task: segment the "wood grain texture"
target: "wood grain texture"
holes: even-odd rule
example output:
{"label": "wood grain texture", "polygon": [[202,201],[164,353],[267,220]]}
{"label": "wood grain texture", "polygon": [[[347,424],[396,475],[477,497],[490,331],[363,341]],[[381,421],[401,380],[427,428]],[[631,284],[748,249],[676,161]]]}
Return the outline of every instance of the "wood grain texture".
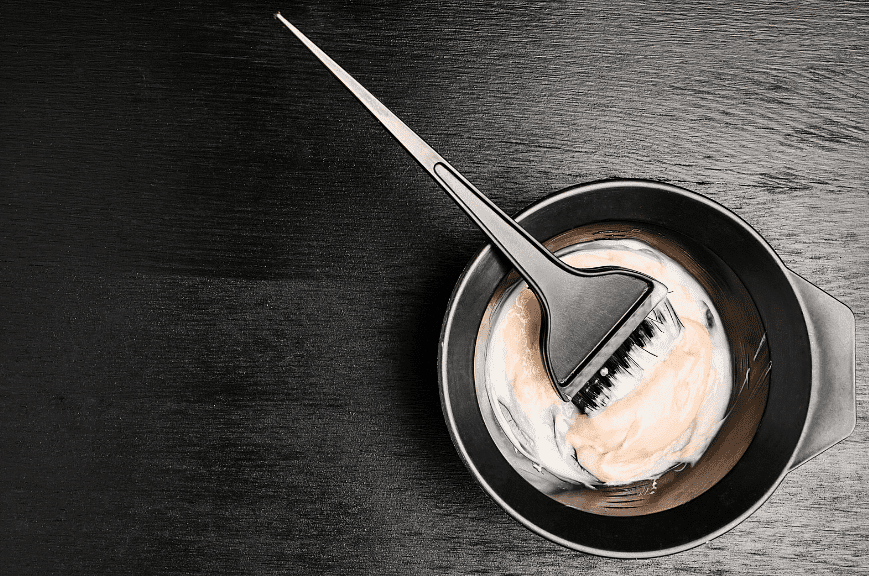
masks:
{"label": "wood grain texture", "polygon": [[[756,6],[715,2],[377,2],[301,0],[276,6],[261,3],[154,6],[18,2],[6,7],[0,57],[0,326],[0,557],[8,574],[372,573],[381,574],[854,573],[867,570],[869,547],[867,384],[869,271],[869,61],[869,4],[805,2]],[[848,439],[791,473],[760,510],[732,531],[694,550],[661,559],[625,562],[586,556],[549,543],[512,521],[475,483],[454,450],[440,411],[435,363],[440,325],[453,284],[484,237],[351,96],[270,16],[277,8],[509,213],[571,184],[611,177],[658,179],[703,193],[741,216],[768,241],[790,268],[850,306],[857,318],[857,428]]]}

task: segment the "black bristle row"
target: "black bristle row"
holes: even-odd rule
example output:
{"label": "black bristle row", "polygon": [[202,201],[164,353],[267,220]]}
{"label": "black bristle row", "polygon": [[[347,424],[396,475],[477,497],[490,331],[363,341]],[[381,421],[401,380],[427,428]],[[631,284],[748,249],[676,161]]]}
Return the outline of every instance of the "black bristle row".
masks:
{"label": "black bristle row", "polygon": [[610,397],[608,392],[613,386],[613,378],[620,373],[624,372],[628,373],[639,366],[632,357],[633,351],[637,348],[643,348],[655,337],[664,333],[662,325],[668,322],[674,322],[681,325],[680,321],[668,304],[665,308],[666,312],[656,308],[643,320],[631,334],[626,341],[621,344],[603,366],[580,390],[572,400],[582,414],[586,414],[602,409],[609,403]]}

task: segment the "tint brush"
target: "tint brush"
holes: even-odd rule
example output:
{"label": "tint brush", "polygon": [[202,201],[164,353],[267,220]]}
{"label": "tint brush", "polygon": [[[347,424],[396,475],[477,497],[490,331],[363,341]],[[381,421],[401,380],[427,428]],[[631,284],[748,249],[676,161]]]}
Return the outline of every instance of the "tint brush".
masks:
{"label": "tint brush", "polygon": [[670,302],[665,297],[616,350],[598,371],[587,382],[572,399],[581,413],[593,416],[601,411],[612,402],[625,396],[639,384],[645,370],[670,353],[682,330],[683,326]]}
{"label": "tint brush", "polygon": [[540,303],[542,315],[540,339],[544,365],[557,392],[565,402],[571,401],[585,414],[594,415],[616,399],[625,395],[638,381],[636,374],[652,358],[668,351],[682,326],[666,298],[667,288],[652,278],[634,271],[611,266],[577,270],[564,263],[502,211],[370,93],[280,14],[275,14],[277,18],[334,74],[412,155],[508,258],[528,284]]}

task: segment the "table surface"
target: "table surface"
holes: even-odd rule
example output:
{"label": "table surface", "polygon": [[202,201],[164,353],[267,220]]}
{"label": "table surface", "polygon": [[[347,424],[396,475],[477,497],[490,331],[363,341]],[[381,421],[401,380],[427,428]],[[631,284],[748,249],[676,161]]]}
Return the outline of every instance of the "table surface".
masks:
{"label": "table surface", "polygon": [[[839,574],[869,567],[867,372],[869,292],[869,146],[869,4],[854,2],[769,4],[705,2],[386,2],[300,0],[289,3],[180,3],[168,9],[124,3],[18,3],[6,7],[0,57],[0,264],[0,554],[8,574],[375,573],[447,574],[798,573]],[[699,548],[657,560],[619,561],[579,554],[542,539],[512,520],[476,483],[455,452],[440,410],[436,365],[437,343],[448,297],[463,267],[485,242],[483,236],[345,89],[271,15],[278,8],[510,214],[568,185],[615,177],[660,180],[698,191],[740,215],[770,243],[788,267],[850,306],[857,318],[857,428],[849,438],[788,475],[770,499],[743,524]]]}

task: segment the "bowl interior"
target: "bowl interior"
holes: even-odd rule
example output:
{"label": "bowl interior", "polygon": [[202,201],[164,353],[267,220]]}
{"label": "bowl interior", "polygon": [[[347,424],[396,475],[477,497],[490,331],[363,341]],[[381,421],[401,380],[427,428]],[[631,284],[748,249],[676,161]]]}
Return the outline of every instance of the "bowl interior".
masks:
{"label": "bowl interior", "polygon": [[724,424],[701,459],[693,466],[682,465],[673,468],[660,477],[617,486],[600,486],[592,489],[561,480],[515,449],[497,420],[486,390],[485,370],[492,315],[498,310],[502,297],[520,278],[512,270],[494,290],[478,331],[475,356],[475,386],[481,413],[488,429],[503,457],[533,486],[564,504],[596,514],[630,516],[653,513],[677,506],[695,497],[716,483],[732,468],[747,449],[756,431],[766,404],[770,370],[769,353],[760,317],[748,292],[736,276],[717,256],[683,236],[660,227],[637,223],[607,222],[582,226],[561,234],[544,243],[553,253],[592,240],[636,239],[641,241],[678,262],[703,286],[720,314],[731,350],[732,372],[740,380],[733,384]]}

